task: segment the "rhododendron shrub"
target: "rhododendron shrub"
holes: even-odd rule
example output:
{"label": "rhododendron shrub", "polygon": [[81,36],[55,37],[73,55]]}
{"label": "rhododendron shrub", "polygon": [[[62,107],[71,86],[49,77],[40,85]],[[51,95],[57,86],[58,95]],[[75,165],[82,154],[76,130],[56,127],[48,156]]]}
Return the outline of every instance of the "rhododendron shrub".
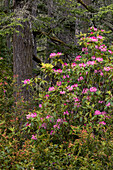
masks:
{"label": "rhododendron shrub", "polygon": [[[56,168],[68,168],[66,167],[74,168],[76,167],[81,168],[82,166],[86,168],[101,169],[108,168],[108,169],[112,167],[113,152],[113,145],[111,144],[113,135],[111,131],[112,127],[113,109],[113,60],[112,62],[113,54],[113,47],[108,46],[105,44],[106,40],[104,36],[105,31],[96,29],[92,27],[90,29],[91,33],[81,35],[80,43],[83,47],[80,53],[76,55],[72,63],[63,63],[63,61],[58,57],[64,54],[60,53],[54,53],[50,54],[50,58],[52,58],[52,61],[49,67],[44,64],[41,71],[48,73],[50,77],[54,77],[56,81],[55,83],[51,85],[51,81],[46,81],[45,91],[40,91],[38,100],[39,104],[38,108],[33,113],[29,113],[26,117],[27,117],[26,127],[29,131],[33,131],[31,139],[34,144],[36,151],[38,150],[37,158],[38,163],[35,162],[37,166],[37,168],[41,167],[42,168],[49,166]],[[57,63],[57,62],[61,62],[62,66],[59,70],[55,70],[54,67]],[[56,145],[57,151],[55,148]]]}

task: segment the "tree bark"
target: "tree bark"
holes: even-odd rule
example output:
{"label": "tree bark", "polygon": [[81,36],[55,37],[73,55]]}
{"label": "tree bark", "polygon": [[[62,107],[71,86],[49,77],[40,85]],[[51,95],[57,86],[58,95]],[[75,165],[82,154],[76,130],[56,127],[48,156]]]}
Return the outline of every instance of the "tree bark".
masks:
{"label": "tree bark", "polygon": [[[88,31],[89,23],[87,21],[83,21],[83,25],[84,25],[83,29],[83,33],[87,33]],[[86,4],[85,5],[89,6],[91,4],[91,0],[84,0],[82,1]]]}
{"label": "tree bark", "polygon": [[[16,30],[20,33],[18,33],[15,31],[13,35],[13,69],[14,75],[18,76],[17,77],[17,81],[16,82],[18,87],[21,86],[23,80],[28,79],[30,79],[32,76],[32,66],[33,48],[33,38],[31,30],[31,25],[30,21],[24,21],[26,22],[21,22],[22,27],[20,26],[16,26]],[[19,98],[23,96],[23,97],[27,102],[31,96],[30,94],[30,90],[28,90],[24,87],[25,88],[21,88],[21,92],[20,93]],[[22,9],[22,7],[26,4],[22,4],[21,1],[17,4],[15,0],[15,9],[17,13],[19,13],[18,11]],[[26,14],[23,14],[23,19],[27,18]],[[16,15],[17,18],[21,16],[17,15]],[[16,92],[16,96],[17,98],[17,94]]]}

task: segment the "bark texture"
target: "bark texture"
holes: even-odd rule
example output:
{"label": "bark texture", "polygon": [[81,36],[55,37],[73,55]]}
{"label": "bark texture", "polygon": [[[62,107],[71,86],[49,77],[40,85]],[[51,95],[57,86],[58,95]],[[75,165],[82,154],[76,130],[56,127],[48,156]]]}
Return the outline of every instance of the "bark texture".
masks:
{"label": "bark texture", "polygon": [[[24,21],[26,22],[21,22],[22,28],[21,26],[17,26],[16,29],[19,33],[18,34],[15,30],[13,37],[13,70],[15,76],[16,74],[17,78],[17,86],[21,86],[23,80],[28,79],[30,79],[32,76],[32,66],[33,48],[33,38],[31,29],[31,25],[30,21]],[[20,89],[22,90],[19,97],[23,96],[25,100],[29,100],[30,96],[30,91],[25,88]],[[16,3],[15,1],[15,10],[17,11],[18,15],[16,16],[17,18],[20,17],[19,14],[20,12],[18,11],[21,11],[25,4],[24,3],[20,1],[20,3]],[[27,15],[23,13],[23,19],[27,18]]]}

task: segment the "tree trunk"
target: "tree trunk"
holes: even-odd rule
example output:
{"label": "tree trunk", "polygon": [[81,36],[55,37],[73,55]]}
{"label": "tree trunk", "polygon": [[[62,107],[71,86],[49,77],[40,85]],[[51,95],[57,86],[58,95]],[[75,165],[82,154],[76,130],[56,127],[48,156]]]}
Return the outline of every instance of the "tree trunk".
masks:
{"label": "tree trunk", "polygon": [[[84,25],[83,29],[83,33],[87,33],[88,31],[89,26],[89,22],[87,21],[83,21],[82,25],[83,24]],[[91,3],[91,0],[83,0],[83,1],[88,7]]]}
{"label": "tree trunk", "polygon": [[[15,76],[16,74],[17,78],[17,82],[16,82],[18,87],[21,86],[23,80],[28,79],[30,79],[32,76],[32,65],[33,47],[33,38],[31,30],[31,25],[30,21],[24,21],[26,22],[21,22],[22,27],[20,26],[16,26],[16,30],[17,30],[20,32],[18,33],[15,31],[13,35],[13,70]],[[19,96],[19,99],[22,95],[27,102],[31,96],[30,94],[30,90],[26,90],[25,86],[24,88],[21,88],[21,92]],[[26,4],[21,4],[21,0],[17,5],[15,1],[15,9],[17,13],[19,13],[18,11],[22,9],[22,7]],[[23,19],[27,18],[25,13],[24,15],[23,13]],[[18,18],[19,16],[20,15],[15,16]],[[16,97],[17,97],[17,92],[16,95],[15,93]]]}
{"label": "tree trunk", "polygon": [[[25,28],[20,28],[22,27],[18,26],[17,29],[19,32],[19,34],[18,34],[15,32],[13,36],[13,67],[14,75],[17,75],[17,84],[19,87],[22,83],[22,80],[29,79],[32,77],[32,47],[31,34],[29,24],[28,22],[24,22],[26,23],[22,23],[24,27]],[[30,94],[28,90],[25,89],[27,88],[22,88],[22,90],[21,95],[25,98],[23,99],[28,100],[30,96]]]}

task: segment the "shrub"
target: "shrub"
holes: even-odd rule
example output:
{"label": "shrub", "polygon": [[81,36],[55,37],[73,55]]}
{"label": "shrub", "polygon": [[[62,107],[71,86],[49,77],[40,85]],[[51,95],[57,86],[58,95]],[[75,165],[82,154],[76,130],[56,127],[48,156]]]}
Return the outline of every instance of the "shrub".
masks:
{"label": "shrub", "polygon": [[[92,27],[89,34],[81,34],[80,45],[82,45],[82,50],[80,54],[76,56],[72,63],[65,63],[58,57],[64,54],[58,53],[53,53],[49,56],[52,58],[52,63],[48,65],[49,64],[43,64],[42,69],[43,72],[48,74],[50,80],[46,82],[35,77],[35,81],[40,81],[40,84],[45,84],[45,90],[40,91],[38,99],[39,105],[37,109],[26,115],[28,120],[25,128],[32,134],[31,139],[32,143],[34,147],[34,155],[32,158],[36,169],[82,169],[96,169],[112,169],[113,153],[113,144],[112,146],[113,136],[112,129],[113,127],[112,122],[113,114],[112,116],[113,108],[113,63],[112,59],[113,53],[113,46],[107,46],[105,37],[103,35],[107,32],[103,30],[97,30]],[[55,70],[53,66],[57,65],[57,62],[61,62],[63,68]],[[53,75],[56,81],[52,86],[51,84]]]}
{"label": "shrub", "polygon": [[[0,169],[7,169],[5,170],[14,169],[32,168],[33,167],[33,163],[31,159],[32,151],[31,141],[30,141],[26,131],[22,131],[21,129],[22,125],[21,125],[23,121],[25,124],[25,120],[23,120],[23,118],[29,107],[25,102],[23,102],[22,98],[19,100],[15,102],[15,99],[13,93],[14,93],[15,77],[13,78],[12,66],[11,57],[9,57],[9,53],[10,53],[7,49],[4,38],[3,36],[0,36],[0,87]],[[15,90],[18,90],[18,95],[19,93],[19,88],[16,88]]]}

